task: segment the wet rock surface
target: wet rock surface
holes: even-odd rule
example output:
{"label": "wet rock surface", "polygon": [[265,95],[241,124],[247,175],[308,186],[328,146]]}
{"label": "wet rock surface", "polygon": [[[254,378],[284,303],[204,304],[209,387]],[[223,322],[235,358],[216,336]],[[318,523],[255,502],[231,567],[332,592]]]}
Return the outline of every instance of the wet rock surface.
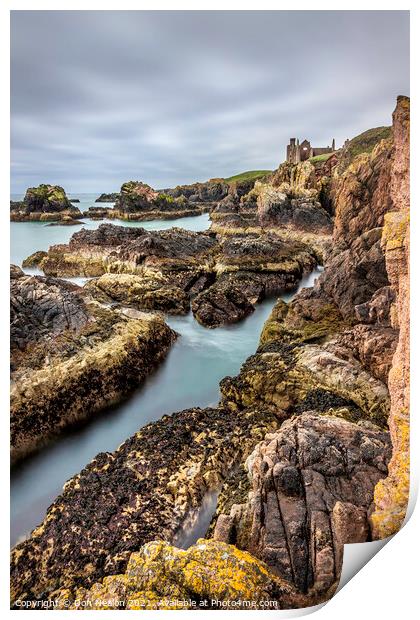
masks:
{"label": "wet rock surface", "polygon": [[88,587],[105,576],[123,572],[131,554],[147,542],[158,538],[170,541],[191,510],[198,507],[206,490],[215,486],[224,478],[235,463],[244,460],[257,442],[276,426],[275,417],[254,411],[238,414],[220,408],[185,410],[146,426],[123,444],[116,452],[99,454],[85,469],[67,483],[62,493],[51,506],[43,523],[33,531],[30,538],[16,547],[12,554],[12,589],[14,598],[36,598],[48,595],[58,588],[81,586]]}
{"label": "wet rock surface", "polygon": [[90,283],[87,288],[94,297],[101,300],[111,299],[119,303],[135,304],[139,308],[181,313],[187,311],[191,298],[193,312],[198,321],[209,327],[239,321],[252,312],[255,304],[265,298],[294,288],[305,273],[309,272],[315,267],[317,258],[313,250],[304,243],[282,239],[274,234],[242,236],[220,240],[210,233],[197,233],[176,228],[164,231],[147,231],[143,229],[102,224],[95,230],[82,230],[73,235],[68,245],[52,246],[46,255],[34,255],[26,260],[27,265],[35,263],[47,274],[57,276],[74,276],[78,275],[101,276],[98,281]]}
{"label": "wet rock surface", "polygon": [[159,316],[143,314],[132,320],[120,313],[94,304],[79,286],[54,278],[25,275],[18,267],[13,267],[11,283],[11,366],[12,370],[11,407],[11,437],[12,459],[16,460],[33,451],[67,427],[91,416],[101,409],[125,396],[145,378],[164,357],[176,337]]}
{"label": "wet rock surface", "polygon": [[254,311],[254,307],[243,293],[228,280],[224,280],[213,285],[195,297],[192,302],[192,311],[198,322],[208,327],[217,327],[225,323],[234,323],[246,317]]}
{"label": "wet rock surface", "polygon": [[141,310],[156,310],[172,314],[185,314],[189,311],[190,303],[188,294],[180,287],[171,285],[169,280],[154,278],[144,278],[137,275],[125,274],[105,274],[99,278],[88,281],[84,286],[84,290],[95,299],[103,303],[117,303],[134,307]]}

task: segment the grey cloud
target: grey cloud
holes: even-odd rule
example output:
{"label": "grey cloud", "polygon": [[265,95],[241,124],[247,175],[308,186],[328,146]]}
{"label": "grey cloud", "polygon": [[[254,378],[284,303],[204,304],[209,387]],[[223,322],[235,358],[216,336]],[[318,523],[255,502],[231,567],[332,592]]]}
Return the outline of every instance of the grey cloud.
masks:
{"label": "grey cloud", "polygon": [[29,185],[41,182],[61,183],[68,191],[115,191],[127,178],[139,178],[157,187],[233,174],[248,169],[275,168],[284,156],[284,147],[290,136],[307,137],[317,144],[328,144],[334,136],[338,143],[372,126],[389,124],[397,94],[409,94],[409,12],[400,11],[194,12],[70,11],[12,11],[11,30],[12,109],[12,191],[21,192]]}

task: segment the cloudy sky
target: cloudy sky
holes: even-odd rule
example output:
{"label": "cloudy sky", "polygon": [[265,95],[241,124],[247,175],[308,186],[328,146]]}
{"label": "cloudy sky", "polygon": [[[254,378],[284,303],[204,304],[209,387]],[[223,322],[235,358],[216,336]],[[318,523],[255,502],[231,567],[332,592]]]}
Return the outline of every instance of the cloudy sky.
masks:
{"label": "cloudy sky", "polygon": [[338,145],[367,128],[389,124],[397,94],[409,94],[409,13],[396,11],[274,12],[13,11],[11,22],[12,112],[12,192],[20,192],[39,182],[59,183],[69,192],[117,191],[123,181],[138,178],[158,188],[256,169],[274,169],[285,158],[285,146],[291,136],[310,139],[315,146],[329,145],[334,136]]}

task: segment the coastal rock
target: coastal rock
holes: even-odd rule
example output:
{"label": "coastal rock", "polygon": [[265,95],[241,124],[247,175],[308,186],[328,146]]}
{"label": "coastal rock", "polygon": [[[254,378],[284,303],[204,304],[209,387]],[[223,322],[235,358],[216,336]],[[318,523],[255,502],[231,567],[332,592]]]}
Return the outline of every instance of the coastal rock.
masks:
{"label": "coastal rock", "polygon": [[220,253],[217,257],[216,268],[219,274],[240,270],[251,270],[257,272],[279,272],[288,273],[296,278],[295,282],[302,277],[302,273],[311,271],[316,266],[316,257],[312,249],[306,244],[289,240],[285,240],[276,234],[270,233],[259,235],[240,235],[220,239]]}
{"label": "coastal rock", "polygon": [[[89,590],[80,587],[69,599],[69,591],[54,593],[59,600],[65,598],[72,603],[69,607],[60,606],[57,608],[84,609],[148,609],[152,610],[191,609],[237,610],[252,609],[284,609],[297,606],[305,601],[292,586],[269,572],[266,566],[248,553],[229,545],[211,540],[199,539],[196,544],[185,551],[169,545],[162,541],[154,541],[145,545],[137,552],[131,555],[125,573],[104,578],[102,582],[94,584]],[[108,605],[103,603],[110,600]]]}
{"label": "coastal rock", "polygon": [[410,247],[409,232],[409,207],[410,203],[409,174],[410,142],[410,100],[406,97],[399,97],[393,118],[394,153],[391,176],[391,192],[394,210],[386,214],[382,242],[385,253],[386,267],[391,287],[395,294],[396,300],[391,312],[392,325],[399,330],[398,342],[388,380],[391,402],[389,425],[393,447],[393,452],[389,467],[389,476],[384,480],[379,482],[375,490],[375,510],[371,517],[374,539],[384,538],[397,532],[402,525],[406,514],[410,490],[409,475],[410,468],[409,449],[410,426],[409,422],[410,366],[410,295],[409,262]]}
{"label": "coastal rock", "polygon": [[100,276],[107,272],[137,274],[141,275],[165,271],[175,272],[179,278],[190,273],[196,273],[197,269],[203,267],[205,271],[217,241],[206,233],[197,233],[177,228],[160,231],[148,231],[139,227],[133,228],[102,223],[96,230],[82,229],[72,236],[68,245],[58,245],[50,247],[48,254],[39,266],[48,275],[69,277],[74,276]]}
{"label": "coastal rock", "polygon": [[391,327],[391,311],[396,299],[395,292],[390,285],[379,289],[373,294],[371,299],[363,304],[356,306],[355,309],[356,318],[364,323],[374,324],[385,327]]}
{"label": "coastal rock", "polygon": [[207,409],[189,409],[163,418],[142,428],[139,432],[125,442],[113,453],[101,453],[81,472],[66,483],[62,493],[50,507],[42,524],[34,530],[28,539],[15,547],[12,552],[12,600],[47,598],[57,589],[81,587],[88,588],[106,576],[124,572],[131,554],[148,542],[159,539],[171,542],[184,521],[198,509],[206,492],[217,487],[232,468],[248,457],[257,442],[263,439],[267,432],[277,427],[275,415],[261,411],[233,412],[218,407]]}
{"label": "coastal rock", "polygon": [[124,212],[134,212],[140,210],[149,210],[153,205],[159,194],[148,185],[144,183],[136,181],[131,181],[123,184],[121,187],[120,193],[116,202],[116,208]]}
{"label": "coastal rock", "polygon": [[[10,288],[11,322],[11,349],[24,350],[31,341],[38,342],[40,338],[56,334],[64,330],[81,330],[89,321],[89,314],[81,293],[81,289],[74,284],[53,278],[45,278],[38,276],[27,276],[20,270],[16,272],[19,268],[12,266],[12,276]],[[18,277],[12,277],[18,272]]]}
{"label": "coastal rock", "polygon": [[198,322],[208,327],[217,327],[226,323],[234,323],[242,319],[250,314],[254,311],[254,307],[240,290],[234,286],[227,280],[222,280],[217,282],[194,298],[192,302],[192,309],[194,316]]}
{"label": "coastal rock", "polygon": [[108,218],[110,213],[110,209],[105,207],[93,206],[95,207],[89,207],[87,211],[83,212],[83,217],[88,218],[94,220],[100,220]]}
{"label": "coastal rock", "polygon": [[188,312],[190,306],[189,295],[179,287],[171,285],[168,281],[156,278],[146,278],[129,274],[104,274],[100,278],[91,280],[85,284],[84,289],[91,296],[100,301],[108,303],[117,302],[124,305],[132,306],[141,310],[156,310],[173,314],[184,314]]}
{"label": "coastal rock", "polygon": [[261,406],[268,410],[275,411],[278,416],[289,417],[295,412],[301,412],[311,408],[317,409],[355,421],[362,419],[368,420],[385,427],[389,408],[388,390],[385,385],[365,370],[359,361],[340,346],[339,342],[332,340],[323,345],[292,343],[276,341],[261,346],[243,365],[238,377],[225,377],[220,384],[223,405],[235,409]]}
{"label": "coastal rock", "polygon": [[373,376],[379,379],[387,385],[389,372],[391,368],[393,355],[394,355],[398,339],[398,331],[390,327],[385,327],[373,325],[358,324],[351,329],[341,333],[338,339],[338,342],[348,348],[352,355],[354,355]]}
{"label": "coastal rock", "polygon": [[257,203],[257,215],[259,224],[264,227],[268,227],[291,228],[298,231],[305,231],[314,234],[331,234],[333,229],[331,217],[323,208],[319,202],[310,198],[290,198],[283,192],[269,185],[261,185],[258,190]]}
{"label": "coastal rock", "polygon": [[194,215],[198,215],[202,212],[195,204],[191,204],[184,195],[175,196],[163,192],[159,192],[153,189],[147,184],[137,181],[130,181],[122,185],[120,192],[115,202],[114,209],[109,211],[108,216],[124,219],[141,220],[159,218],[184,217]]}
{"label": "coastal rock", "polygon": [[[88,284],[86,288],[97,299],[133,304],[140,308],[177,312],[187,312],[187,296],[193,299],[192,306],[195,317],[204,325],[211,327],[238,321],[253,311],[253,305],[266,297],[295,288],[304,274],[310,272],[316,265],[317,257],[310,247],[301,242],[285,240],[274,234],[239,236],[220,240],[207,232],[198,233],[176,228],[163,231],[148,231],[144,229],[102,224],[95,230],[83,229],[72,236],[68,245],[51,246],[46,256],[38,255],[27,259],[28,264],[34,261],[46,274],[56,276],[105,276],[99,280]],[[120,279],[110,274],[125,274]]]}
{"label": "coastal rock", "polygon": [[[231,223],[226,236],[178,230],[156,232],[105,225],[94,231],[76,232],[68,245],[55,246],[36,260],[46,274],[99,275],[108,283],[101,292],[98,280],[75,294],[88,318],[85,325],[69,289],[61,294],[77,327],[64,329],[65,338],[52,337],[50,349],[42,332],[38,343],[24,335],[22,349],[15,347],[15,365],[30,361],[38,396],[41,383],[33,371],[55,361],[44,357],[80,351],[80,342],[91,334],[92,319],[98,333],[89,343],[90,348],[106,339],[106,355],[112,357],[121,342],[112,342],[112,331],[125,316],[88,301],[86,290],[101,300],[137,304],[133,278],[140,278],[141,299],[146,280],[178,288],[192,299],[193,311],[218,324],[238,315],[240,305],[253,304],[278,288],[289,288],[322,257],[326,268],[312,288],[300,291],[289,304],[279,299],[262,331],[259,349],[244,363],[238,375],[221,380],[221,401],[216,408],[184,410],[146,426],[113,453],[102,453],[67,483],[40,525],[12,551],[12,601],[57,598],[95,602],[102,594],[124,598],[126,608],[157,608],[162,597],[243,597],[252,592],[278,600],[280,607],[296,607],[318,603],[332,596],[340,577],[343,545],[387,536],[398,530],[404,518],[409,491],[408,420],[409,349],[408,212],[408,100],[400,97],[394,115],[393,142],[387,138],[353,153],[343,170],[340,153],[328,169],[311,164],[281,167],[262,189],[257,186],[244,195],[230,189],[214,211],[214,223]],[[329,235],[319,228],[316,234],[295,228],[292,220],[287,232],[261,228],[257,215],[259,194],[278,199],[283,218],[288,202],[335,213],[334,244],[328,247]],[[219,490],[217,514],[206,535],[214,537],[185,552],[169,546],[199,512],[207,493]],[[96,400],[103,395],[97,378],[114,374],[102,363],[95,366],[87,384]],[[65,367],[66,386],[74,398],[85,385],[83,377],[73,384]],[[12,276],[15,287],[23,286],[27,276],[14,266]],[[247,575],[233,584],[227,565],[238,572],[238,561]],[[59,394],[61,387],[49,382],[49,393]],[[66,411],[69,402],[58,402],[56,409]],[[130,281],[120,280],[113,274],[128,274]],[[239,303],[228,305],[232,292]],[[30,430],[38,421],[33,413]],[[392,444],[387,430],[388,415]]]}
{"label": "coastal rock", "polygon": [[102,308],[86,299],[82,288],[58,279],[14,273],[11,282],[11,354],[12,374],[11,403],[11,437],[12,459],[16,460],[33,451],[67,427],[88,417],[124,397],[142,381],[165,356],[176,336],[159,316],[143,314],[132,320],[113,310]]}
{"label": "coastal rock", "polygon": [[37,267],[41,262],[47,255],[47,251],[36,251],[28,257],[27,258],[23,260],[22,265],[24,267]]}
{"label": "coastal rock", "polygon": [[81,216],[80,210],[69,201],[63,188],[59,186],[42,184],[37,187],[27,189],[23,202],[17,203],[11,203],[11,212],[10,216],[13,221],[37,220],[46,221],[57,220],[65,218],[75,219]]}
{"label": "coastal rock", "polygon": [[230,187],[223,179],[214,179],[203,183],[196,183],[189,185],[184,185],[178,186],[172,189],[167,189],[163,190],[163,193],[174,198],[181,198],[183,197],[191,203],[213,203],[221,200],[228,194]]}
{"label": "coastal rock", "polygon": [[116,193],[102,193],[95,201],[96,203],[101,202],[99,203],[106,202],[116,202],[119,197],[119,192],[114,192]]}
{"label": "coastal rock", "polygon": [[251,484],[251,492],[245,505],[233,507],[231,513],[232,527],[226,533],[227,541],[245,549],[266,563],[270,571],[289,582],[301,592],[325,597],[339,582],[344,544],[368,541],[371,533],[368,517],[372,505],[374,486],[387,472],[387,463],[390,456],[389,434],[340,419],[308,412],[283,423],[280,430],[267,436],[255,449],[246,462]]}

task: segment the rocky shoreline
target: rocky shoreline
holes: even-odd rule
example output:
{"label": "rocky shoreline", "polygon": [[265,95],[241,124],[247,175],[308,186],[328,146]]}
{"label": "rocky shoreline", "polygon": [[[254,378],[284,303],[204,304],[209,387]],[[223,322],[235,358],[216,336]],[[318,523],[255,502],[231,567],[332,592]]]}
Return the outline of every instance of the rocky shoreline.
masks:
{"label": "rocky shoreline", "polygon": [[[305,607],[329,599],[340,580],[343,545],[377,539],[395,533],[403,523],[408,497],[408,402],[409,366],[408,207],[409,99],[399,96],[391,136],[382,132],[359,154],[351,143],[328,164],[282,164],[274,174],[240,195],[230,192],[218,197],[210,232],[192,233],[178,229],[157,232],[107,225],[74,234],[68,245],[55,246],[31,259],[46,275],[38,285],[58,287],[72,309],[65,314],[72,323],[89,322],[93,307],[105,313],[104,304],[113,302],[113,321],[121,321],[121,307],[183,313],[191,307],[196,319],[210,328],[242,319],[265,296],[294,288],[303,274],[322,261],[325,268],[313,288],[301,290],[288,304],[279,299],[264,327],[257,352],[245,361],[238,375],[222,379],[220,402],[212,408],[193,408],[169,415],[144,427],[112,453],[102,453],[66,483],[62,494],[52,503],[43,522],[12,551],[12,601],[55,599],[59,608],[85,600],[92,608],[105,608],[96,601],[117,598],[128,609],[158,609],[166,597],[187,599],[186,608],[194,608],[192,601],[214,599],[275,600],[279,608]],[[216,511],[206,537],[184,552],[172,546],[178,531],[211,490],[220,489]],[[56,278],[79,275],[97,277],[77,291]],[[14,285],[25,289],[27,277],[14,269]],[[142,200],[156,200],[141,183]],[[63,329],[53,316],[50,331]],[[21,335],[17,319],[17,342],[30,336]]]}
{"label": "rocky shoreline", "polygon": [[39,448],[70,426],[91,417],[97,412],[127,396],[164,358],[176,336],[159,315],[118,311],[95,304],[79,286],[54,278],[26,275],[17,267],[13,267],[11,277],[11,452],[12,462],[20,459]]}
{"label": "rocky shoreline", "polygon": [[144,229],[102,224],[95,230],[81,230],[71,237],[69,244],[52,246],[47,253],[36,253],[24,261],[25,266],[36,266],[49,276],[58,277],[86,276],[99,278],[84,287],[98,300],[130,305],[141,310],[160,310],[176,313],[188,312],[190,304],[195,318],[208,328],[238,321],[254,310],[254,305],[266,297],[295,288],[303,275],[313,270],[317,263],[317,252],[308,245],[297,241],[288,241],[275,234],[247,235],[224,239],[208,232],[198,233],[177,228],[161,231],[148,231]]}

